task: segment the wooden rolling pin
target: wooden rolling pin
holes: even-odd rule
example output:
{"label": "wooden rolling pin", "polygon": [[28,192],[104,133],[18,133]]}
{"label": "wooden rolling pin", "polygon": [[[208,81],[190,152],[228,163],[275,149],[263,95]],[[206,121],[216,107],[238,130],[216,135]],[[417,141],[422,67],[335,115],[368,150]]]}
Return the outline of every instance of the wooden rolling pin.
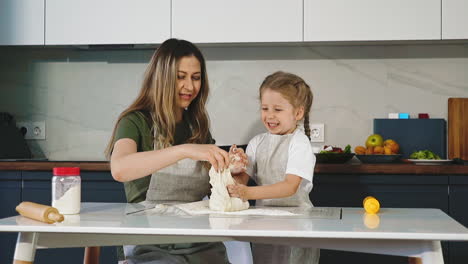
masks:
{"label": "wooden rolling pin", "polygon": [[51,223],[60,222],[64,221],[64,216],[58,212],[56,208],[49,206],[31,202],[22,202],[16,207],[16,211],[21,215],[35,220],[51,224]]}

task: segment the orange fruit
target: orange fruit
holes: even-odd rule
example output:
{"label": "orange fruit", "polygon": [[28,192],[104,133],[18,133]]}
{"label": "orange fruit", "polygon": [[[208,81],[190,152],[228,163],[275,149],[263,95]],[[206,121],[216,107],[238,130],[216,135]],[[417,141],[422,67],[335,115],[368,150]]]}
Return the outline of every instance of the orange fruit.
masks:
{"label": "orange fruit", "polygon": [[373,152],[373,154],[384,154],[384,147],[380,146],[375,146]]}
{"label": "orange fruit", "polygon": [[374,147],[372,146],[368,147],[367,148],[365,154],[368,155],[372,155],[374,150]]}
{"label": "orange fruit", "polygon": [[366,148],[362,146],[356,146],[354,150],[356,154],[360,154],[361,155],[366,153]]}
{"label": "orange fruit", "polygon": [[385,146],[384,149],[384,153],[385,155],[389,155],[393,154],[391,148],[387,146]]}
{"label": "orange fruit", "polygon": [[398,143],[395,141],[391,139],[388,139],[384,141],[384,147],[387,147],[391,149],[391,153],[396,154],[399,152],[399,148],[400,148]]}

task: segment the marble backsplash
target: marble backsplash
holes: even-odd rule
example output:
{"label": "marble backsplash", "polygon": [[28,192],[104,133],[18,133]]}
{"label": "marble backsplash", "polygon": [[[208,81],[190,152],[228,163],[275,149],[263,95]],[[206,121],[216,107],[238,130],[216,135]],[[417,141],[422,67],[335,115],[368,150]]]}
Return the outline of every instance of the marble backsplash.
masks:
{"label": "marble backsplash", "polygon": [[[325,123],[325,143],[339,146],[363,144],[368,135],[372,133],[372,119],[385,118],[389,112],[407,112],[414,116],[418,113],[427,113],[434,118],[447,118],[447,98],[452,97],[468,97],[468,44],[400,44],[396,45],[335,45],[229,46],[201,47],[207,61],[211,93],[208,104],[213,134],[219,145],[245,144],[255,135],[264,131],[259,117],[258,88],[264,77],[277,70],[292,72],[301,76],[311,85],[314,95],[314,101],[311,113],[311,123]],[[43,154],[51,160],[104,160],[103,151],[108,141],[117,116],[134,98],[138,92],[146,65],[153,51],[149,49],[121,50],[103,50],[72,48],[0,47],[0,112],[11,112],[18,121],[46,120],[46,139],[28,142],[36,156]]]}

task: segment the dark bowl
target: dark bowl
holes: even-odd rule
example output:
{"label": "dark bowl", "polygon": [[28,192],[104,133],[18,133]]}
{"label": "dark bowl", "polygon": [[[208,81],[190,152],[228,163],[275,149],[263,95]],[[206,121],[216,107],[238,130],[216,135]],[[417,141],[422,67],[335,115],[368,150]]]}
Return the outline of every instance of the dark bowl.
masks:
{"label": "dark bowl", "polygon": [[355,154],[353,153],[317,153],[315,154],[316,158],[316,162],[319,163],[344,163],[352,159]]}
{"label": "dark bowl", "polygon": [[399,162],[402,156],[401,154],[387,155],[375,154],[373,155],[356,155],[357,158],[363,163],[390,163]]}

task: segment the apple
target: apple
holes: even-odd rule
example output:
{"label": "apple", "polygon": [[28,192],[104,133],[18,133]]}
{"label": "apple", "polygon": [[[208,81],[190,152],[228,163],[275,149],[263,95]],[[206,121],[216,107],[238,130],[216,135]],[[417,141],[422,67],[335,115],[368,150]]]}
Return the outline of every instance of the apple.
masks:
{"label": "apple", "polygon": [[367,139],[365,143],[366,147],[370,147],[383,146],[383,143],[384,141],[382,136],[378,134],[371,134]]}

